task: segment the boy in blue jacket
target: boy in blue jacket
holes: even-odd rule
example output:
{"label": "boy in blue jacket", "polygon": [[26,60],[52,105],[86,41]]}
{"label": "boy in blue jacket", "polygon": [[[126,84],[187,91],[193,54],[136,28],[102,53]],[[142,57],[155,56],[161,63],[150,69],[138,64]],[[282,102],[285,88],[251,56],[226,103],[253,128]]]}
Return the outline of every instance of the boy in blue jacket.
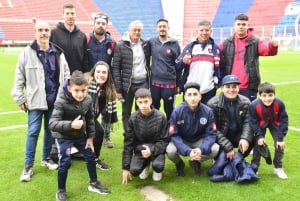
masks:
{"label": "boy in blue jacket", "polygon": [[263,146],[266,142],[265,136],[267,128],[269,129],[271,134],[274,141],[275,151],[273,162],[274,164],[274,174],[278,176],[281,179],[286,179],[288,178],[282,167],[282,162],[284,154],[285,145],[284,138],[287,133],[288,129],[288,116],[283,101],[275,97],[275,88],[271,83],[266,82],[259,85],[258,90],[260,97],[256,99],[251,103],[249,107],[250,117],[250,122],[252,129],[253,129],[257,139],[257,145],[254,147],[252,163],[253,163],[259,166],[260,162],[261,155],[258,150],[258,146]]}
{"label": "boy in blue jacket", "polygon": [[176,166],[176,176],[185,176],[184,168],[185,164],[179,155],[185,156],[189,156],[190,160],[189,161],[195,175],[201,175],[201,162],[210,158],[215,158],[219,150],[219,145],[215,143],[217,135],[216,134],[216,126],[212,109],[200,102],[201,101],[200,86],[198,83],[190,82],[184,85],[184,97],[185,101],[179,105],[173,110],[169,123],[169,134],[171,138],[171,141],[167,147],[167,154],[170,160],[174,162]]}
{"label": "boy in blue jacket", "polygon": [[72,74],[71,78],[63,88],[65,90],[56,101],[54,107],[53,113],[49,123],[49,127],[55,140],[58,150],[59,156],[58,179],[58,190],[56,194],[56,201],[67,201],[66,188],[66,182],[68,173],[71,163],[71,149],[73,145],[75,145],[86,161],[87,168],[90,179],[90,184],[88,187],[89,191],[101,194],[107,194],[111,192],[99,182],[97,178],[95,156],[94,152],[93,139],[95,135],[95,127],[94,116],[92,106],[92,98],[87,93],[89,85],[84,75],[81,71],[75,70]]}

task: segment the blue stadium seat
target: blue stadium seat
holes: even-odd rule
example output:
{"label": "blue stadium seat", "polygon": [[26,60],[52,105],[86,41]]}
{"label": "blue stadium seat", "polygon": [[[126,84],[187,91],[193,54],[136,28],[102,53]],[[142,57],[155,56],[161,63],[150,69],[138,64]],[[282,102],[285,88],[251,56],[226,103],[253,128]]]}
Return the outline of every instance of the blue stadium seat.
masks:
{"label": "blue stadium seat", "polygon": [[148,0],[133,0],[129,1],[109,0],[110,1],[104,0],[94,0],[94,2],[100,10],[108,14],[109,15],[109,19],[120,34],[123,35],[128,29],[130,22],[135,20],[139,20],[144,24],[144,29],[142,35],[142,39],[148,39],[156,35],[156,22],[158,19],[163,17],[163,14],[161,0],[151,0],[150,4]]}
{"label": "blue stadium seat", "polygon": [[247,13],[250,8],[255,0],[242,0],[244,1],[238,0],[229,0],[231,1],[225,0],[221,0],[217,11],[213,22],[213,27],[217,28],[232,27],[234,23],[234,19],[237,14],[240,13]]}
{"label": "blue stadium seat", "polygon": [[4,39],[5,37],[5,35],[1,27],[0,28],[0,39]]}

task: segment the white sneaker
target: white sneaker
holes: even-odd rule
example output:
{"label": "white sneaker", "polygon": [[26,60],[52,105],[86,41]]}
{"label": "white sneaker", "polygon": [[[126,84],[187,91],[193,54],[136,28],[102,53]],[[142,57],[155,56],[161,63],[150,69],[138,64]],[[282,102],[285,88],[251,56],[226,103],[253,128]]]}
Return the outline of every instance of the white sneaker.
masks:
{"label": "white sneaker", "polygon": [[284,171],[283,168],[274,168],[274,174],[276,175],[281,179],[287,179],[288,177]]}
{"label": "white sneaker", "polygon": [[46,167],[51,170],[56,170],[58,168],[58,164],[55,163],[52,159],[48,158],[44,160],[42,160],[41,165],[41,166]]}
{"label": "white sneaker", "polygon": [[20,178],[20,181],[23,182],[27,182],[31,180],[31,176],[33,175],[33,169],[31,168],[24,168],[24,169]]}
{"label": "white sneaker", "polygon": [[153,176],[152,174],[153,181],[160,181],[162,178],[162,173],[155,172],[153,169]]}
{"label": "white sneaker", "polygon": [[146,179],[149,175],[149,166],[147,166],[147,168],[146,166],[140,175],[139,174],[140,179]]}

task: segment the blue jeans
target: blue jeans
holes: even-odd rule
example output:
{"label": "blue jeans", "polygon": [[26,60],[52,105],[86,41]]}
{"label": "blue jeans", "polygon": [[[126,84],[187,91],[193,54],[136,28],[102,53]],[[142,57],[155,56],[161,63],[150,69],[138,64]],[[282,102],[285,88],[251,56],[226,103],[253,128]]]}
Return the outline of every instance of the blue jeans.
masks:
{"label": "blue jeans", "polygon": [[36,146],[37,146],[38,138],[41,128],[43,118],[44,116],[44,132],[43,149],[42,160],[43,160],[50,156],[50,154],[51,148],[53,143],[54,145],[54,139],[52,136],[48,126],[49,122],[53,109],[53,107],[49,107],[48,110],[32,110],[28,111],[28,130],[26,142],[25,159],[25,165],[32,167],[33,167],[34,162],[35,158]]}

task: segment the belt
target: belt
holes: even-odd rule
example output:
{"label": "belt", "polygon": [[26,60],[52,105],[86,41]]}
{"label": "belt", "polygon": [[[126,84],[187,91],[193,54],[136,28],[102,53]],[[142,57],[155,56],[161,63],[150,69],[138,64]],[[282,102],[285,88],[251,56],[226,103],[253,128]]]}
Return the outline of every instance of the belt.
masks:
{"label": "belt", "polygon": [[160,88],[173,88],[171,89],[176,88],[176,84],[162,84],[160,83],[152,82],[152,85]]}

